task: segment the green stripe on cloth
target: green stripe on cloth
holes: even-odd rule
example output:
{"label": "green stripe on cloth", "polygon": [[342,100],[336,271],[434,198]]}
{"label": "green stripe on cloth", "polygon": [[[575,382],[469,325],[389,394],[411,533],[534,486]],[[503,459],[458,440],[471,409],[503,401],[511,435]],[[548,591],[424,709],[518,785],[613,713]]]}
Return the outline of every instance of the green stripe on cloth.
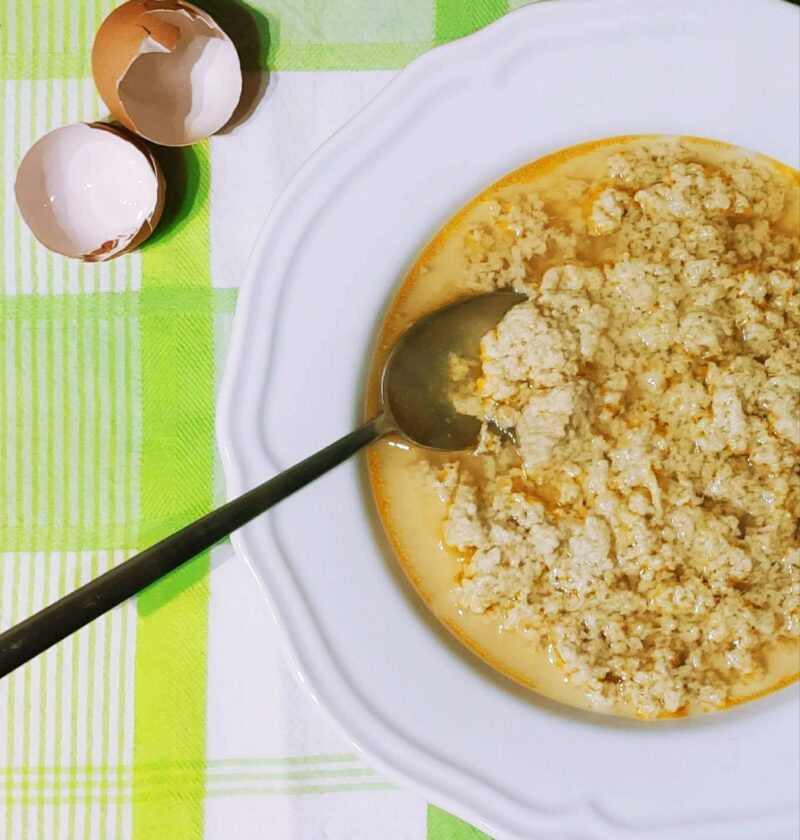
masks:
{"label": "green stripe on cloth", "polygon": [[[211,509],[213,477],[214,378],[213,317],[209,250],[210,174],[209,145],[205,143],[186,150],[162,151],[166,171],[183,172],[180,195],[164,208],[169,226],[142,251],[142,289],[176,295],[174,312],[138,312],[141,341],[142,446],[140,468],[141,496],[140,546],[149,545],[173,531],[176,519],[188,522]],[[133,801],[134,837],[138,840],[173,837],[188,840],[202,839],[205,784],[205,734],[209,557],[205,553],[144,592],[138,599],[136,660]],[[146,778],[141,767],[164,760],[195,768],[163,786],[161,797],[145,796]],[[179,303],[186,290],[206,297],[206,305],[195,311],[182,311]]]}
{"label": "green stripe on cloth", "polygon": [[[310,794],[395,789],[394,785],[375,777],[377,773],[354,756],[338,756],[334,755],[263,759],[241,758],[203,762],[196,760],[179,763],[140,764],[135,767],[114,765],[16,767],[9,773],[12,783],[0,788],[0,803],[6,806],[38,806],[50,804],[67,804],[71,807],[98,804],[146,804],[148,808],[159,810],[168,807],[175,787],[181,787],[187,779],[194,783],[197,773],[203,776],[203,797],[268,796],[293,796]],[[161,838],[168,835],[157,833],[153,837]]]}
{"label": "green stripe on cloth", "polygon": [[487,835],[465,822],[434,806],[428,806],[427,821],[428,840],[492,840]]}
{"label": "green stripe on cloth", "polygon": [[434,41],[412,43],[376,43],[314,44],[280,43],[269,54],[269,69],[300,71],[319,71],[338,70],[342,71],[381,70],[399,69],[434,45]]}
{"label": "green stripe on cloth", "polygon": [[[431,0],[410,3],[403,0],[350,0],[346,3],[333,4],[310,0],[196,0],[196,4],[210,12],[236,43],[244,69],[317,71],[399,69],[430,47],[472,33],[523,2],[519,0]],[[0,79],[49,79],[88,78],[90,74],[89,41],[110,5],[92,1],[81,5],[79,14],[68,0],[38,0],[35,6],[57,25],[48,27],[45,35],[38,16],[25,15],[29,4],[8,2],[0,13]],[[42,50],[30,50],[31,43],[44,45]]]}
{"label": "green stripe on cloth", "polygon": [[472,33],[485,26],[507,13],[509,9],[508,0],[472,0],[468,3],[461,0],[436,0],[436,27],[435,34],[437,44],[456,39]]}
{"label": "green stripe on cloth", "polygon": [[119,292],[88,293],[77,296],[59,295],[20,295],[2,298],[0,305],[0,319],[29,319],[36,323],[44,323],[71,318],[84,319],[108,319],[139,314],[166,315],[184,313],[206,313],[210,304],[215,314],[232,314],[235,310],[237,293],[235,289],[229,288],[208,289],[187,287],[176,290],[156,287],[143,289],[137,293]]}
{"label": "green stripe on cloth", "polygon": [[[89,790],[72,793],[17,795],[12,796],[8,801],[10,807],[43,808],[50,806],[68,806],[74,811],[78,808],[85,809],[98,804],[120,806],[130,805],[139,806],[146,804],[155,809],[167,809],[172,798],[169,792],[169,782],[162,782],[150,789],[133,794],[130,790],[113,791],[107,796]],[[256,786],[235,786],[206,789],[205,796],[209,798],[258,797],[268,797],[272,796],[291,797],[310,795],[397,790],[396,786],[386,782],[333,784]],[[23,840],[33,839],[50,840],[51,834],[22,834]],[[166,840],[167,836],[157,832],[147,835],[149,840]],[[68,837],[72,840],[81,836],[75,832],[74,820],[70,825]],[[87,819],[84,837],[90,837],[91,822]],[[108,835],[102,832],[101,837],[105,839]],[[442,840],[452,840],[448,837]]]}

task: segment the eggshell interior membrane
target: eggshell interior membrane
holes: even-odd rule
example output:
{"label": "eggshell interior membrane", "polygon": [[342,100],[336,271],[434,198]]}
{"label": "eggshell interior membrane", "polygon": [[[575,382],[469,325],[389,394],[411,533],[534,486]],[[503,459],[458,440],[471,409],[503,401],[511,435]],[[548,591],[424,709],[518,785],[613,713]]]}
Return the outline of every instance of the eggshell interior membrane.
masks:
{"label": "eggshell interior membrane", "polygon": [[[227,35],[207,15],[187,4],[177,3],[171,8],[150,9],[142,12],[135,20],[141,38],[126,70],[116,81],[118,99],[128,118],[130,127],[145,138],[164,145],[179,146],[195,143],[222,128],[232,115],[241,94],[241,72],[237,52]],[[114,49],[113,28],[104,35],[104,43],[95,49]]]}
{"label": "eggshell interior membrane", "polygon": [[35,236],[48,248],[69,257],[88,259],[106,259],[119,253],[132,243],[144,226],[155,225],[154,216],[160,203],[158,176],[153,163],[136,144],[110,128],[84,124],[74,124],[55,129],[38,140],[26,154],[18,169],[15,188],[17,202],[23,217]]}

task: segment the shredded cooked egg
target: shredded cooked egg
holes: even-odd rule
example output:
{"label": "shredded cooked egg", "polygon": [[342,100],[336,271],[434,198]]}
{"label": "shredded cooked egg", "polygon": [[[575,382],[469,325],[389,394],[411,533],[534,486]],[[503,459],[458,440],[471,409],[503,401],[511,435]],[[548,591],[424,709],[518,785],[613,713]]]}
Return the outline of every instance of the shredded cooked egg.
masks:
{"label": "shredded cooked egg", "polygon": [[798,181],[763,159],[734,152],[707,160],[696,144],[657,139],[609,152],[596,179],[572,182],[577,210],[554,211],[533,185],[487,199],[463,235],[463,293],[512,288],[529,296],[483,339],[478,389],[464,390],[468,371],[459,360],[458,408],[484,420],[481,443],[468,469],[462,461],[426,473],[447,505],[443,540],[462,560],[454,597],[465,612],[492,616],[503,629],[526,634],[596,709],[623,704],[645,718],[682,713],[690,706],[718,707],[727,703],[735,686],[762,678],[772,644],[800,634],[800,241],[797,228]]}

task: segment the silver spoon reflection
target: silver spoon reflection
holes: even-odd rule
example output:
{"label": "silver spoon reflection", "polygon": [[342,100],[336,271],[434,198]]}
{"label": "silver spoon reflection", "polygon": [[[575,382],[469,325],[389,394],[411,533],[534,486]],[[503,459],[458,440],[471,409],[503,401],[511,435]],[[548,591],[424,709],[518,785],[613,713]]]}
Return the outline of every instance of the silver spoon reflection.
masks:
{"label": "silver spoon reflection", "polygon": [[469,360],[478,358],[481,338],[497,325],[510,308],[526,298],[511,292],[497,292],[463,299],[433,312],[413,324],[397,342],[386,360],[381,379],[381,408],[377,416],[333,444],[187,526],[0,634],[0,678],[172,571],[379,438],[395,433],[422,447],[451,451],[472,448],[477,442],[481,423],[475,418],[459,414],[451,402],[450,354],[455,353]]}

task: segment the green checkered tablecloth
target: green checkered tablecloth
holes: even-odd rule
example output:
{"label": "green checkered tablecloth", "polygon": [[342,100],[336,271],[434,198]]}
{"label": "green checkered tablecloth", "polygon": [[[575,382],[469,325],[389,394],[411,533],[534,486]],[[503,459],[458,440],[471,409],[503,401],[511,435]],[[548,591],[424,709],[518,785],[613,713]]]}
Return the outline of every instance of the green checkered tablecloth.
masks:
{"label": "green checkered tablecloth", "polygon": [[[270,74],[266,92],[236,130],[190,149],[158,152],[171,187],[164,222],[142,250],[105,264],[78,264],[47,252],[36,243],[15,211],[14,173],[24,151],[39,136],[57,125],[107,116],[90,80],[89,51],[95,30],[114,4],[109,0],[0,0],[0,122],[2,230],[0,257],[0,625],[7,626],[211,508],[222,494],[214,441],[215,393],[229,337],[237,285],[259,221],[302,159],[386,83],[394,71],[428,48],[476,30],[519,4],[501,0],[209,0],[202,2],[236,41],[251,90]],[[222,548],[216,558],[202,557],[0,683],[0,838],[54,838],[246,838],[474,838],[482,834],[387,782],[356,756],[292,682],[280,657],[252,647],[237,655],[224,626],[251,621],[241,635],[274,636],[248,578]],[[245,190],[254,173],[264,175],[260,194],[230,196],[234,184]]]}

